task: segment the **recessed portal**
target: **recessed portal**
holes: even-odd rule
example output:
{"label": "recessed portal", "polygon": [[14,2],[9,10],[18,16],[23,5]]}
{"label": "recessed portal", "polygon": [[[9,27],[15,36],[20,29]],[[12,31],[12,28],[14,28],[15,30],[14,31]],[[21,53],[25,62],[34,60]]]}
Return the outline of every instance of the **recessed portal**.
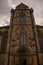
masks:
{"label": "recessed portal", "polygon": [[21,65],[27,65],[27,63],[26,59],[22,59],[24,60],[21,60]]}

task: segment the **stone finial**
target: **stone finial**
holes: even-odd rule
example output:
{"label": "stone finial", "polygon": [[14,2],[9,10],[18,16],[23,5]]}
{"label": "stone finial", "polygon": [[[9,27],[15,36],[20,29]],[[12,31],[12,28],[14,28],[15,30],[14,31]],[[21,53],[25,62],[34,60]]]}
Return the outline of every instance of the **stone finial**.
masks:
{"label": "stone finial", "polygon": [[33,9],[31,8],[30,7],[30,12],[33,13]]}
{"label": "stone finial", "polygon": [[11,12],[12,13],[14,13],[14,9],[12,7]]}

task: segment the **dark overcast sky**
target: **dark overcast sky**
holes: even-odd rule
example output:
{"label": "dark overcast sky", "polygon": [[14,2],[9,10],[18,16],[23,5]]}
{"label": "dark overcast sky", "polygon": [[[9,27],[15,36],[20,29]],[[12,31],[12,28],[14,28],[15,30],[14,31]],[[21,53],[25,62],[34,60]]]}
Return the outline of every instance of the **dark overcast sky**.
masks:
{"label": "dark overcast sky", "polygon": [[9,24],[10,18],[10,12],[11,8],[15,8],[15,6],[19,5],[17,4],[23,3],[29,6],[30,9],[32,7],[34,10],[34,15],[36,24],[41,25],[43,25],[43,0],[0,0],[0,26],[6,25]]}

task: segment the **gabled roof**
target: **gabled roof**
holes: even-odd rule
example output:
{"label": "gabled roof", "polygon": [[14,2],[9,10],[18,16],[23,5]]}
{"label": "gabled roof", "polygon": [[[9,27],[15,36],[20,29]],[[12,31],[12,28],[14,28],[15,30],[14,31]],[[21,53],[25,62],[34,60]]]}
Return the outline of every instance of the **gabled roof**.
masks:
{"label": "gabled roof", "polygon": [[16,9],[28,9],[30,8],[26,5],[22,3],[18,5],[17,4]]}

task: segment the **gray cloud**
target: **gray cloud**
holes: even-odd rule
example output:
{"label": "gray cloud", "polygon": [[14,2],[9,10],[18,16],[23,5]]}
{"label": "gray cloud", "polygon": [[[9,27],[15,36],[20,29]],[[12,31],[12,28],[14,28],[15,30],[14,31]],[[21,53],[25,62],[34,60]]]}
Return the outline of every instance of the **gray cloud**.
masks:
{"label": "gray cloud", "polygon": [[11,8],[13,8],[18,5],[18,4],[23,3],[29,6],[30,9],[32,7],[34,10],[34,15],[36,24],[41,25],[43,25],[43,0],[15,0],[17,1],[13,0],[0,0],[0,23],[1,21],[0,26],[3,25],[10,23],[9,22],[10,16],[10,12]]}
{"label": "gray cloud", "polygon": [[0,14],[5,14],[3,15],[9,14],[9,13],[10,9],[9,11],[10,8],[8,4],[7,0],[0,0]]}

